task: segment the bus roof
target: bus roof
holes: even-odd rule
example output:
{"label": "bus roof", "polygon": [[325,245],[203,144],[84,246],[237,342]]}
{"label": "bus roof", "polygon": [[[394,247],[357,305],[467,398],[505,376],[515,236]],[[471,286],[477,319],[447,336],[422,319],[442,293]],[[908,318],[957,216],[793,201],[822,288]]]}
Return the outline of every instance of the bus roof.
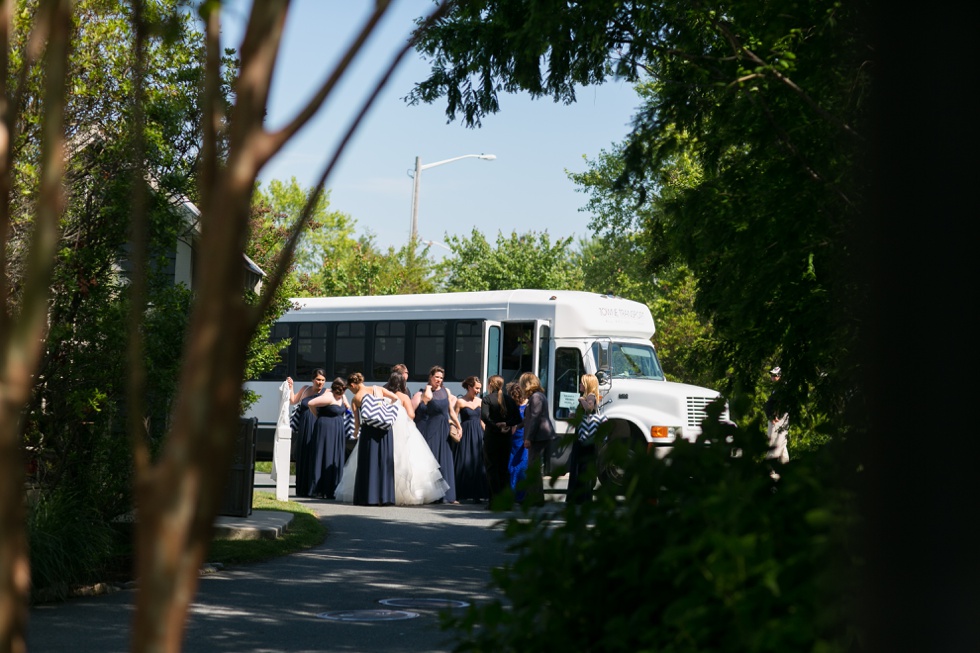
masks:
{"label": "bus roof", "polygon": [[552,337],[622,336],[651,338],[655,331],[654,321],[648,307],[641,303],[618,297],[587,292],[521,289],[515,290],[402,295],[313,298],[297,298],[290,300],[296,308],[288,312],[279,319],[286,322],[307,321],[467,319],[483,319],[499,321],[513,321],[539,319],[550,321],[553,329]]}

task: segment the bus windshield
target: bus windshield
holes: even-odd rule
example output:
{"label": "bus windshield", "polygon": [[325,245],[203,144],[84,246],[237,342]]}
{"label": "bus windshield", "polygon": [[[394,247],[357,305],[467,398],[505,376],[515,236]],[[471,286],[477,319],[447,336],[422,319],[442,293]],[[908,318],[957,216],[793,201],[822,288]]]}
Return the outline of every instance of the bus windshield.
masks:
{"label": "bus windshield", "polygon": [[631,378],[661,380],[666,380],[652,345],[629,342],[603,341],[595,343],[598,355],[599,369],[607,370],[612,378]]}

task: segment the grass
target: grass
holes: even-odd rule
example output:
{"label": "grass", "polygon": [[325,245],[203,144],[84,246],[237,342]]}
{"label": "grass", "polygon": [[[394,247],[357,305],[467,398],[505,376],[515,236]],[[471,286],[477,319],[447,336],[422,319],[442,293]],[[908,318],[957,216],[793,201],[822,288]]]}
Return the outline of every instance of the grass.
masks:
{"label": "grass", "polygon": [[276,500],[274,494],[256,490],[253,495],[253,510],[276,510],[294,513],[294,517],[288,529],[282,536],[276,539],[240,540],[213,540],[206,560],[211,563],[238,564],[256,562],[273,558],[307,549],[322,543],[326,536],[326,528],[319,520],[314,512],[301,504]]}
{"label": "grass", "polygon": [[[272,461],[255,461],[255,471],[263,473],[271,473],[272,469]],[[290,474],[295,476],[295,463],[290,462]]]}

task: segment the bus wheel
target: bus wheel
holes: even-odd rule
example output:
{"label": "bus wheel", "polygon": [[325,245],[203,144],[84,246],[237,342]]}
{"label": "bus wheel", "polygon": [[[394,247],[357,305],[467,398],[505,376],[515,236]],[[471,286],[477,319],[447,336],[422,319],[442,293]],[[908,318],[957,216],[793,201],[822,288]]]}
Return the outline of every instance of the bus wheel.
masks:
{"label": "bus wheel", "polygon": [[603,485],[609,484],[621,487],[625,485],[628,479],[627,469],[631,466],[630,463],[641,450],[640,443],[643,439],[637,434],[633,433],[629,424],[625,422],[619,422],[613,425],[613,430],[597,449],[597,469],[599,480]]}

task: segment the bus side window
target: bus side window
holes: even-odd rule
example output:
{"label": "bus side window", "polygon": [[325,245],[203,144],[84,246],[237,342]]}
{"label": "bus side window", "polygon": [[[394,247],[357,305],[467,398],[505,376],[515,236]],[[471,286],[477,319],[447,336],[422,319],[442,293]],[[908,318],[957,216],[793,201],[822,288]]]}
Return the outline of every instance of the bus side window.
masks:
{"label": "bus side window", "polygon": [[374,327],[373,350],[373,358],[371,368],[372,375],[368,378],[374,381],[383,383],[387,382],[393,366],[399,363],[404,363],[406,348],[406,326],[404,322],[385,321],[375,323]]}
{"label": "bus side window", "polygon": [[278,361],[275,367],[271,370],[260,375],[259,380],[266,381],[280,381],[289,375],[288,370],[289,351],[292,344],[289,338],[289,323],[278,322],[273,325],[269,335],[269,342],[272,344],[281,344],[282,346],[278,353]]}
{"label": "bus side window", "polygon": [[446,381],[462,381],[467,377],[473,375],[479,375],[482,356],[482,322],[472,321],[461,321],[456,323],[455,331],[453,364],[446,374]]}
{"label": "bus side window", "polygon": [[[573,348],[557,348],[555,354],[555,374],[554,395],[552,399],[555,419],[568,419],[573,415],[578,404],[577,399],[579,395],[579,384],[584,368],[580,352]],[[570,400],[569,394],[576,398],[574,405],[569,408]],[[564,393],[565,401],[561,401]]]}
{"label": "bus side window", "polygon": [[337,322],[336,327],[336,335],[334,345],[334,375],[345,378],[354,372],[365,372],[366,327],[364,322]]}
{"label": "bus side window", "polygon": [[446,367],[447,331],[447,322],[444,320],[421,321],[416,324],[414,338],[414,367],[427,378],[430,367],[437,366]]}
{"label": "bus side window", "polygon": [[297,328],[296,379],[306,381],[310,380],[313,369],[326,368],[327,338],[327,325],[323,323],[300,323]]}

